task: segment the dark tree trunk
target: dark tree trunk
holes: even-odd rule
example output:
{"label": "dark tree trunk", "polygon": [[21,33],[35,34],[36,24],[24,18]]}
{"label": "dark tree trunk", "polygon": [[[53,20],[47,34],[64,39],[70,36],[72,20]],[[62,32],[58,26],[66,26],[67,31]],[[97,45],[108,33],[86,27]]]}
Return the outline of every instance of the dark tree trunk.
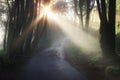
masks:
{"label": "dark tree trunk", "polygon": [[[45,17],[43,15],[43,19],[37,20],[40,15],[41,6],[40,6],[41,4],[48,5],[50,2],[50,0],[12,0],[12,1],[10,4],[8,1],[9,9],[9,17],[8,24],[6,28],[5,34],[6,34],[4,42],[4,48],[6,48],[9,58],[13,59],[15,62],[15,59],[29,51],[29,52],[33,50],[30,50],[38,46],[39,39],[41,34],[42,34],[44,30],[45,32],[46,25],[46,21],[47,21]],[[33,45],[35,41],[36,44],[33,47]],[[40,29],[36,30],[36,28],[37,27]],[[42,23],[44,24],[39,24]],[[35,36],[38,35],[40,36]]]}
{"label": "dark tree trunk", "polygon": [[107,13],[106,9],[107,9],[106,5],[105,0],[101,0],[101,3],[100,0],[97,0],[98,9],[100,18],[101,23],[100,21],[100,36],[101,34],[100,40],[101,48],[103,52],[103,54],[104,56],[116,61],[118,61],[119,57],[115,52],[115,9],[116,11],[115,6],[116,5],[115,2],[117,1],[113,0],[115,1],[109,0],[108,16],[108,19],[107,17]]}

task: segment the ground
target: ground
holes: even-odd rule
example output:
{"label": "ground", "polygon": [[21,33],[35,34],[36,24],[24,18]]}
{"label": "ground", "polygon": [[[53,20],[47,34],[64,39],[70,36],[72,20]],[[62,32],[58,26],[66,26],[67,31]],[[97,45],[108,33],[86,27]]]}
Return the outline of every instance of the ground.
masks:
{"label": "ground", "polygon": [[[50,31],[54,33],[49,34],[54,36],[49,36],[52,38],[48,38],[51,40],[44,41],[44,39],[41,41],[42,45],[45,45],[47,41],[50,41],[53,43],[49,44],[49,47],[42,48],[41,50],[36,53],[32,53],[34,54],[31,56],[23,57],[22,60],[18,61],[17,64],[15,64],[9,63],[9,59],[6,63],[3,64],[3,60],[4,61],[1,57],[0,70],[0,80],[17,80],[21,79],[21,78],[22,73],[25,77],[22,78],[22,80],[26,80],[35,79],[36,76],[40,78],[47,79],[47,77],[53,79],[57,80],[61,79],[62,80],[66,78],[65,76],[67,75],[68,76],[67,79],[72,79],[77,78],[79,80],[83,79],[84,80],[120,80],[120,76],[119,78],[120,72],[120,66],[115,64],[109,59],[103,57],[101,51],[95,52],[90,52],[87,54],[83,52],[70,40],[66,37],[63,38],[63,36],[61,37],[58,36],[58,34],[62,32],[56,29],[54,30],[56,31],[52,30]],[[94,37],[98,37],[99,33],[97,31],[93,31],[91,30]],[[116,44],[119,44],[119,33],[116,38],[117,42]],[[44,77],[39,76],[39,74],[43,75]],[[117,46],[118,50],[119,50],[119,45]],[[29,77],[26,77],[26,75],[29,75]],[[78,76],[78,75],[83,75],[79,77]],[[71,21],[70,24],[72,25]],[[55,26],[54,26],[55,28],[57,27]],[[52,39],[54,41],[51,41]],[[60,75],[59,76],[59,77],[56,76]],[[59,40],[58,37],[60,38]],[[32,74],[34,73],[35,75]],[[72,74],[75,73],[74,75]],[[64,76],[63,74],[64,72]],[[57,34],[54,34],[55,33]]]}

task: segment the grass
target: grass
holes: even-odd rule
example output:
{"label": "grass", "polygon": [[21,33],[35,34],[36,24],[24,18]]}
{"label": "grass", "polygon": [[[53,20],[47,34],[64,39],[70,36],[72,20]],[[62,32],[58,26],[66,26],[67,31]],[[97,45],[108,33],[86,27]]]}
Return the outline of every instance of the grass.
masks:
{"label": "grass", "polygon": [[117,35],[118,34],[120,33],[120,23],[117,22],[116,24],[116,28],[114,29],[117,31],[115,31]]}
{"label": "grass", "polygon": [[105,72],[108,77],[119,77],[120,73],[120,66],[114,65],[110,65],[106,67]]}
{"label": "grass", "polygon": [[2,56],[6,54],[6,52],[2,49],[0,49],[0,56]]}
{"label": "grass", "polygon": [[[81,71],[81,67],[83,71],[85,71],[89,79],[90,80],[120,80],[120,76],[119,78],[120,72],[120,66],[118,65],[116,65],[113,63],[108,59],[103,56],[102,53],[99,53],[86,55],[79,50],[72,42],[67,41],[67,46],[65,46],[65,49],[67,60],[77,69]],[[120,33],[119,36],[117,34],[117,40],[118,38],[120,39]],[[116,45],[119,46],[120,48],[120,45]],[[120,42],[120,41],[119,39],[118,41]]]}
{"label": "grass", "polygon": [[97,55],[93,55],[89,57],[89,60],[93,62],[101,61],[100,60],[104,57],[100,54],[95,54]]}
{"label": "grass", "polygon": [[116,36],[116,43],[115,41],[116,47],[116,52],[119,56],[120,54],[120,33],[117,33]]}

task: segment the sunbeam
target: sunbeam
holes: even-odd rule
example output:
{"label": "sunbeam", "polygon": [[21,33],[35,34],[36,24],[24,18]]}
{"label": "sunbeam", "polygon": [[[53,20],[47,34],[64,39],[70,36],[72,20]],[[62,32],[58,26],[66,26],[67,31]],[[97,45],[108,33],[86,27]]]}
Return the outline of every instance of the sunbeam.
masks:
{"label": "sunbeam", "polygon": [[[50,6],[51,5],[42,5],[40,8],[40,12],[37,16],[37,17],[33,19],[31,23],[28,25],[29,26],[25,28],[22,32],[20,36],[21,37],[17,37],[19,38],[15,41],[13,48],[15,48],[20,45],[25,38],[26,37],[28,36],[29,32],[33,29],[36,24],[37,26],[37,24],[40,20],[42,23],[40,27],[45,25],[45,21],[44,18],[47,18],[49,16],[53,16],[54,14],[51,9]],[[38,9],[38,11],[39,11],[39,10]]]}
{"label": "sunbeam", "polygon": [[[89,51],[89,53],[101,51],[99,43],[99,40],[92,36],[86,32],[84,31],[73,22],[64,18],[62,18],[59,16],[54,15],[54,18],[51,16],[50,15],[48,19],[51,21],[51,18],[54,22],[55,23],[56,23],[61,30],[76,44],[80,49],[81,50],[86,53],[88,53]],[[52,16],[52,13],[51,14]]]}
{"label": "sunbeam", "polygon": [[84,31],[83,30],[83,29],[78,26],[74,21],[70,20],[69,20],[68,16],[64,15],[60,15],[62,16],[56,14],[54,11],[52,11],[51,7],[48,5],[44,5],[42,6],[40,12],[41,10],[39,17],[37,18],[30,24],[28,28],[24,30],[21,37],[19,38],[18,39],[16,43],[18,43],[15,45],[18,45],[21,41],[22,43],[22,39],[24,39],[30,31],[31,30],[32,30],[34,25],[36,25],[45,15],[46,17],[47,18],[49,23],[51,24],[51,22],[55,24],[53,25],[57,25],[59,29],[60,28],[75,44],[81,49],[79,50],[81,50],[86,53],[89,53],[101,51],[100,45],[99,44],[99,40],[96,38],[92,36],[88,33]]}

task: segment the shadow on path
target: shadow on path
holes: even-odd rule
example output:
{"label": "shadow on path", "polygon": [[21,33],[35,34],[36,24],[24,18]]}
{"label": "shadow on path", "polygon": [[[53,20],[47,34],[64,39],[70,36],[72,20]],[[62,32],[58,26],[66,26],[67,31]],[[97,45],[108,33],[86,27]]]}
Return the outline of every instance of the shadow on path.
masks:
{"label": "shadow on path", "polygon": [[73,67],[64,59],[64,55],[63,46],[66,40],[66,38],[61,39],[63,40],[57,40],[51,47],[46,49],[39,53],[31,59],[28,61],[27,65],[26,65],[22,68],[21,75],[21,79],[19,80],[87,80],[85,74],[83,72],[79,72]]}

